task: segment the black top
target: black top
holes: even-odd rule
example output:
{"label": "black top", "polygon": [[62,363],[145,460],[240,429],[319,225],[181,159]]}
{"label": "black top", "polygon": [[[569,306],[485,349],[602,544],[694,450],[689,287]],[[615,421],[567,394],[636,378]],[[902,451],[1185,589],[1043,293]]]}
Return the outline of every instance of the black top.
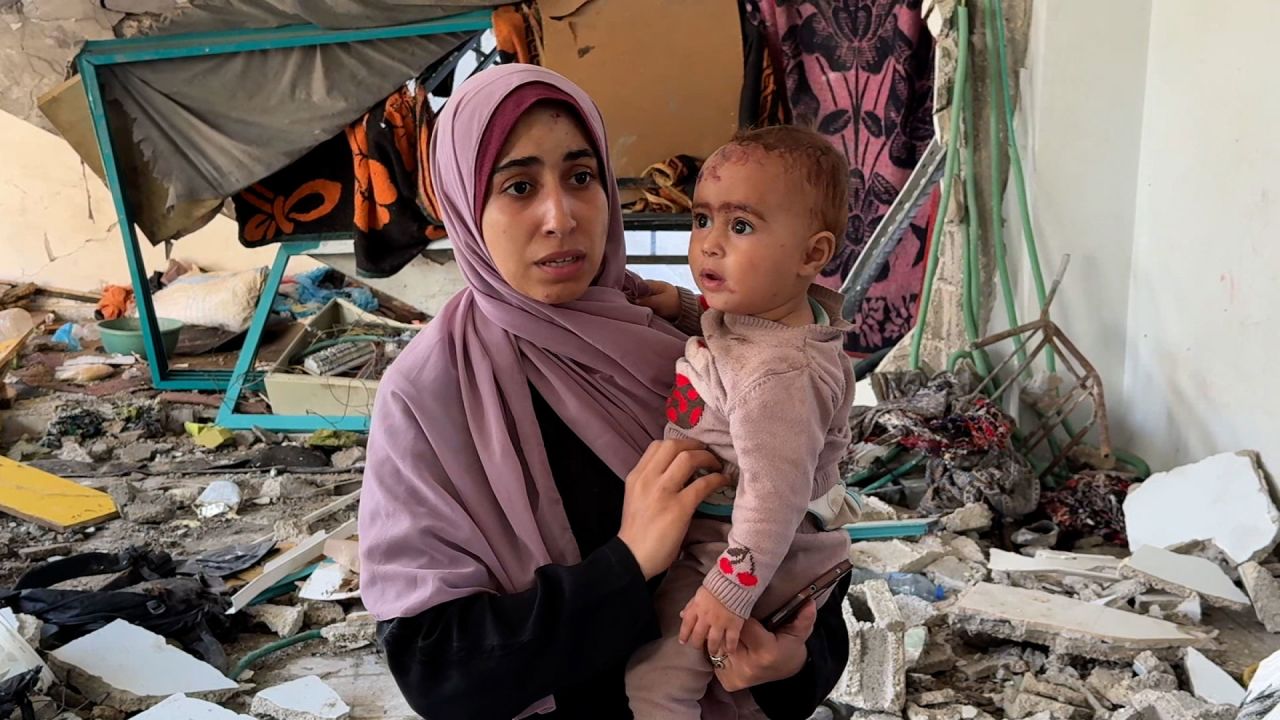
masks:
{"label": "black top", "polygon": [[[627,659],[639,646],[660,636],[652,595],[659,578],[647,583],[629,548],[617,538],[623,502],[623,483],[565,424],[535,391],[534,404],[551,470],[584,561],[573,566],[547,565],[537,571],[533,587],[510,595],[477,594],[445,602],[414,616],[380,623],[379,631],[392,673],[411,707],[429,720],[511,718],[537,700],[554,693],[557,711],[534,717],[539,720],[631,718],[623,683]],[[839,601],[847,592],[847,577],[820,610],[817,624],[807,643],[808,659],[802,670],[791,678],[751,688],[752,696],[770,718],[806,718],[832,689],[848,658],[848,640]]]}

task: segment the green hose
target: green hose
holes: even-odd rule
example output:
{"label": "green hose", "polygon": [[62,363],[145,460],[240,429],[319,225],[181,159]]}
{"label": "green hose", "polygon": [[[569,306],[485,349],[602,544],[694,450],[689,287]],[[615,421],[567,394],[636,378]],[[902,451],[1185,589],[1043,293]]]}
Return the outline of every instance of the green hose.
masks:
{"label": "green hose", "polygon": [[316,629],[291,636],[267,645],[246,655],[235,667],[229,675],[229,679],[235,680],[255,663],[264,657],[297,644],[323,638],[320,630]]}
{"label": "green hose", "polygon": [[962,5],[957,10],[959,45],[956,79],[952,95],[952,119],[939,207],[931,238],[931,243],[922,295],[910,354],[910,367],[914,370],[920,368],[920,354],[924,331],[941,249],[942,233],[949,204],[958,158],[958,149],[960,113],[954,112],[963,106],[963,94],[967,79],[969,44],[969,21],[967,8]]}
{"label": "green hose", "polygon": [[[1047,302],[1047,293],[1030,216],[1026,182],[1018,148],[1012,100],[1010,90],[1007,54],[1007,45],[1002,6],[1002,0],[988,0],[988,24],[994,24],[998,42],[997,44],[1000,80],[1000,91],[1005,116],[1008,150],[1015,181],[1023,231],[1039,305],[1043,312]],[[1052,345],[1045,347],[1045,356],[1047,368],[1050,373],[1056,373],[1056,356]]]}
{"label": "green hose", "polygon": [[907,462],[893,470],[869,485],[859,490],[864,495],[872,492],[905,475],[916,468],[925,460],[925,456],[922,454],[916,456]]}
{"label": "green hose", "polygon": [[1144,480],[1150,477],[1152,473],[1150,466],[1144,459],[1137,455],[1123,450],[1113,449],[1113,454],[1116,459],[1123,464],[1135,470],[1137,475]]}
{"label": "green hose", "polygon": [[[1007,258],[1007,252],[1003,232],[1003,190],[1000,180],[1001,174],[999,117],[1002,113],[1002,93],[995,92],[999,82],[999,72],[995,60],[997,37],[992,19],[991,4],[999,0],[984,0],[987,9],[985,27],[989,91],[988,116],[989,149],[991,166],[990,215],[992,241],[1003,301],[1010,329],[1019,325]],[[1015,340],[1015,351],[1019,364],[1025,364],[1027,360],[1025,345]]]}

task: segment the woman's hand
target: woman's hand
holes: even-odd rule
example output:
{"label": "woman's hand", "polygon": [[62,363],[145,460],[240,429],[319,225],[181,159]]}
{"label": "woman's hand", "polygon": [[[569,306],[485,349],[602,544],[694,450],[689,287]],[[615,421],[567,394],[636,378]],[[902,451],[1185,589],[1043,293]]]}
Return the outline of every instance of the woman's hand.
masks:
{"label": "woman's hand", "polygon": [[[690,440],[663,440],[651,443],[637,465],[627,476],[621,525],[618,536],[630,549],[647,580],[666,570],[675,559],[696,508],[711,492],[727,484],[727,478],[716,472],[722,465],[701,443]],[[698,471],[712,472],[691,482],[690,478]]]}
{"label": "woman's hand", "polygon": [[776,634],[770,633],[755,619],[748,619],[741,632],[738,650],[728,655],[724,662],[724,667],[714,672],[726,691],[733,692],[761,684],[789,678],[799,672],[807,658],[806,641],[813,630],[817,615],[816,605],[810,600],[800,610],[791,623],[779,629]]}
{"label": "woman's hand", "polygon": [[660,317],[670,322],[674,322],[679,318],[681,305],[678,289],[673,285],[662,281],[652,280],[644,280],[651,292],[648,296],[636,299],[635,303],[651,309]]}

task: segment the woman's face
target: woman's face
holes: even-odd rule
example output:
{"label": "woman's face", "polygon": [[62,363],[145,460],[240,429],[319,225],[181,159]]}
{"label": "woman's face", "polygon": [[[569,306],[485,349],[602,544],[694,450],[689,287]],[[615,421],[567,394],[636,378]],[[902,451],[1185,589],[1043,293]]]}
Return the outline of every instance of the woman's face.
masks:
{"label": "woman's face", "polygon": [[550,304],[560,304],[579,299],[597,276],[603,258],[609,217],[607,197],[600,176],[598,159],[572,112],[562,106],[548,104],[532,106],[514,126],[496,162],[481,220],[482,237],[499,272],[512,288],[532,299]]}

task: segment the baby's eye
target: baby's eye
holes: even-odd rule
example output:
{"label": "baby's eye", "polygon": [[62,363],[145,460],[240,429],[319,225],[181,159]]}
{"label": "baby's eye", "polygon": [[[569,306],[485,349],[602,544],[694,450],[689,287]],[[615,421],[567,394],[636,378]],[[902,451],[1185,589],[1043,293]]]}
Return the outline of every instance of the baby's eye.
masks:
{"label": "baby's eye", "polygon": [[710,226],[710,220],[709,216],[703,213],[695,213],[693,219],[695,228],[700,229],[704,229]]}
{"label": "baby's eye", "polygon": [[752,233],[754,230],[753,226],[748,222],[742,219],[738,219],[733,222],[732,229],[732,233],[740,235],[744,235]]}

